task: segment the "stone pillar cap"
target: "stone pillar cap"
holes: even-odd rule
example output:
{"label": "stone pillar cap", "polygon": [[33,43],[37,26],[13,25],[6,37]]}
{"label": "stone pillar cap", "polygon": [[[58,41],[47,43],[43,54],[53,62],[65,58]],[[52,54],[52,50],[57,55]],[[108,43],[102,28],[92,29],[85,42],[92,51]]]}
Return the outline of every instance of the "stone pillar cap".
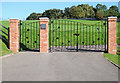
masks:
{"label": "stone pillar cap", "polygon": [[50,19],[47,17],[41,17],[38,19]]}
{"label": "stone pillar cap", "polygon": [[116,17],[110,16],[112,17],[107,17],[110,18],[118,18]]}
{"label": "stone pillar cap", "polygon": [[20,20],[17,18],[8,18],[11,19],[15,19]]}

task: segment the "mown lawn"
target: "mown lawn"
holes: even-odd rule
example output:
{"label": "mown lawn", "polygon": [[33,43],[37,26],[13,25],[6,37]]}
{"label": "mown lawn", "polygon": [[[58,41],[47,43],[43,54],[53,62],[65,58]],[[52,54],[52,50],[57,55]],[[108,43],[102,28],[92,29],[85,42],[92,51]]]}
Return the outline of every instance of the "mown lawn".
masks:
{"label": "mown lawn", "polygon": [[0,31],[1,29],[0,34],[0,46],[2,46],[2,48],[0,48],[0,52],[2,53],[2,56],[13,52],[9,50],[8,49],[8,31],[9,25],[9,21],[3,21],[1,22],[0,23]]}
{"label": "mown lawn", "polygon": [[119,66],[120,68],[120,56],[118,55],[111,54],[105,53],[104,52],[104,57],[108,59]]}
{"label": "mown lawn", "polygon": [[0,49],[0,53],[2,53],[2,55],[1,56],[12,53],[12,51],[8,50],[8,48],[4,42],[0,39],[0,46],[2,46],[2,49]]}

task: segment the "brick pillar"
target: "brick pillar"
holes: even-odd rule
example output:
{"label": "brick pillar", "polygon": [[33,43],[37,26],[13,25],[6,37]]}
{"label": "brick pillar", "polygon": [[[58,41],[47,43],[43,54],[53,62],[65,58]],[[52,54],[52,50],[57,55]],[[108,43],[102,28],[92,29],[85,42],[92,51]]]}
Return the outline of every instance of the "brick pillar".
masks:
{"label": "brick pillar", "polygon": [[117,22],[117,17],[108,17],[108,53],[112,54],[116,54],[117,50],[117,40],[116,42],[117,34],[117,24],[116,20]]}
{"label": "brick pillar", "polygon": [[48,53],[49,45],[49,18],[45,17],[41,17],[40,20],[40,52],[43,53]]}
{"label": "brick pillar", "polygon": [[10,22],[9,35],[9,49],[14,52],[17,53],[15,52],[19,52],[19,20],[17,19],[10,19],[9,22]]}

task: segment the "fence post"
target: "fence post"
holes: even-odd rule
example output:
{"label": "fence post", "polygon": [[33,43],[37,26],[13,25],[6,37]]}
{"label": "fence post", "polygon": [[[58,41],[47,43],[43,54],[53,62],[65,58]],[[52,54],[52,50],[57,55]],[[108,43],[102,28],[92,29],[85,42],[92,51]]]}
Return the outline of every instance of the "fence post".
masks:
{"label": "fence post", "polygon": [[116,54],[117,50],[117,17],[108,17],[108,53],[112,54]]}
{"label": "fence post", "polygon": [[49,18],[45,17],[41,17],[40,20],[40,52],[43,53],[48,53],[49,47]]}
{"label": "fence post", "polygon": [[9,22],[10,22],[9,35],[9,49],[14,52],[17,53],[15,52],[19,52],[19,20],[17,19],[10,19]]}

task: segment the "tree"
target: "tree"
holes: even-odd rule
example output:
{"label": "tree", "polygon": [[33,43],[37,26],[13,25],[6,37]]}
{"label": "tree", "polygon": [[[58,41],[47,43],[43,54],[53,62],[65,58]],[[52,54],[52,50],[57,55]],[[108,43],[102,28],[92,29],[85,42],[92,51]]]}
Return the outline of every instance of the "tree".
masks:
{"label": "tree", "polygon": [[119,14],[119,10],[117,6],[111,6],[107,12],[107,15],[110,16],[118,16]]}
{"label": "tree", "polygon": [[82,5],[78,5],[79,8],[80,6],[83,10],[85,14],[86,19],[88,17],[94,17],[95,16],[95,12],[93,6],[89,6],[88,4],[80,4]]}
{"label": "tree", "polygon": [[103,15],[101,11],[99,10],[98,10],[96,15],[96,19],[101,20],[103,19]]}
{"label": "tree", "polygon": [[101,11],[101,13],[102,13],[104,17],[106,17],[106,13],[107,9],[106,5],[98,4],[96,5],[96,9],[97,11]]}
{"label": "tree", "polygon": [[37,14],[35,13],[31,13],[33,14],[29,14],[31,15],[27,17],[27,20],[36,20],[37,18]]}
{"label": "tree", "polygon": [[64,14],[67,18],[71,18],[70,12],[70,8],[68,6],[66,9],[65,7]]}
{"label": "tree", "polygon": [[40,19],[38,18],[42,17],[42,13],[37,13],[37,18]]}
{"label": "tree", "polygon": [[85,17],[85,14],[82,8],[80,7],[72,6],[70,9],[70,14],[72,18],[81,18]]}
{"label": "tree", "polygon": [[38,14],[34,12],[30,14],[26,19],[27,20],[38,20],[40,16],[41,18],[42,14],[40,13],[38,13]]}
{"label": "tree", "polygon": [[117,12],[119,12],[119,8],[116,6],[112,6],[108,9],[113,10]]}
{"label": "tree", "polygon": [[96,7],[97,10],[102,10],[102,6],[104,5],[101,4],[97,4]]}
{"label": "tree", "polygon": [[119,13],[118,8],[117,6],[111,6],[108,10],[106,6],[107,5],[97,4],[95,8],[92,6],[87,5],[89,4],[80,4],[77,6],[67,7],[63,10],[57,9],[49,9],[44,11],[46,12],[40,13],[36,13],[34,12],[29,15],[26,19],[29,20],[37,20],[41,17],[48,17],[50,19],[54,19],[69,18],[92,18],[96,17],[98,19],[102,19],[103,17],[114,16],[118,16],[120,17]]}
{"label": "tree", "polygon": [[42,16],[45,16],[51,19],[56,19],[62,17],[61,15],[63,14],[63,10],[57,9],[48,9],[50,10],[45,10],[45,12],[43,12]]}
{"label": "tree", "polygon": [[93,17],[91,18],[95,17],[95,10],[94,12],[93,7],[89,7],[89,13],[90,13],[89,17]]}
{"label": "tree", "polygon": [[103,4],[102,9],[104,12],[107,11],[107,7],[108,6],[104,5]]}

